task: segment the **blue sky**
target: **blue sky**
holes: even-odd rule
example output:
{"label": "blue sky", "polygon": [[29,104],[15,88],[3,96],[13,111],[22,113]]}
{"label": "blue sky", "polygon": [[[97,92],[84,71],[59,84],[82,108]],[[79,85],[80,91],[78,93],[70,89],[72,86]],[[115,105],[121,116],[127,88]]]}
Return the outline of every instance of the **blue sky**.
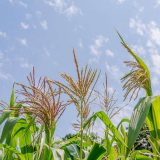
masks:
{"label": "blue sky", "polygon": [[[127,69],[123,63],[123,61],[131,58],[122,47],[116,33],[116,29],[121,33],[132,48],[138,55],[144,59],[150,68],[152,77],[152,84],[154,88],[155,94],[159,93],[158,89],[160,69],[160,55],[159,51],[160,43],[160,21],[159,16],[160,4],[160,0],[151,0],[149,1],[143,0],[86,0],[86,1],[78,0],[0,0],[0,92],[0,98],[6,101],[8,101],[11,90],[12,84],[14,81],[22,83],[26,81],[26,76],[31,70],[34,65],[38,75],[45,75],[53,79],[60,80],[60,72],[66,72],[75,76],[75,73],[73,61],[72,48],[75,48],[81,66],[87,63],[95,68],[101,70],[101,76],[96,88],[101,90],[105,72],[107,72],[110,86],[110,90],[116,89],[116,95],[119,99],[119,103],[122,104],[122,92],[120,80],[119,80]],[[74,107],[70,106],[66,111],[64,115],[58,124],[56,135],[58,136],[62,136],[72,131],[71,123],[75,122],[76,114]],[[129,116],[133,107],[131,105],[124,109],[114,120],[118,122],[121,117]]]}

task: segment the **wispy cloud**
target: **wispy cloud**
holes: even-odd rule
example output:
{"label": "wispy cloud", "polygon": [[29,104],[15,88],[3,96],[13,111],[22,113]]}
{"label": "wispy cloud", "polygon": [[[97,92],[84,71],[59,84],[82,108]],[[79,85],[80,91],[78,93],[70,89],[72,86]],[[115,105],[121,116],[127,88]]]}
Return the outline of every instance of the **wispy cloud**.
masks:
{"label": "wispy cloud", "polygon": [[126,0],[117,0],[117,3],[120,4],[124,3]]}
{"label": "wispy cloud", "polygon": [[92,45],[90,45],[90,50],[92,54],[96,56],[101,56],[99,55],[103,54],[102,48],[105,46],[109,39],[108,38],[101,35],[97,36],[94,40],[94,41]]}
{"label": "wispy cloud", "polygon": [[6,38],[7,37],[7,33],[2,31],[0,31],[0,38]]}
{"label": "wispy cloud", "polygon": [[78,45],[81,49],[82,47],[83,49],[84,45],[82,41],[82,39],[80,39]]}
{"label": "wispy cloud", "polygon": [[106,56],[114,57],[114,52],[109,49],[108,48],[105,52]]}
{"label": "wispy cloud", "polygon": [[29,24],[25,23],[26,22],[21,22],[20,24],[21,28],[25,30],[29,29]]}
{"label": "wispy cloud", "polygon": [[47,20],[44,20],[40,22],[41,27],[45,30],[49,29],[48,28],[48,24]]}
{"label": "wispy cloud", "polygon": [[19,41],[21,45],[26,46],[28,46],[28,43],[26,38],[21,38],[17,40]]}
{"label": "wispy cloud", "polygon": [[5,73],[2,71],[0,71],[0,79],[3,80],[8,80],[13,78],[11,74],[7,73]]}
{"label": "wispy cloud", "polygon": [[106,62],[106,64],[105,64],[107,72],[115,78],[113,79],[119,79],[121,74],[121,71],[120,71],[118,66],[116,65],[110,65],[110,64]]}
{"label": "wispy cloud", "polygon": [[137,18],[131,18],[129,22],[129,26],[130,28],[135,30],[138,35],[143,36],[145,35],[148,39],[149,40],[148,44],[150,45],[153,44],[151,45],[156,45],[160,46],[160,27],[155,21],[151,21],[148,23],[144,23],[140,18],[136,17]]}
{"label": "wispy cloud", "polygon": [[138,35],[143,36],[146,30],[146,26],[140,19],[136,17],[137,18],[131,18],[129,22],[129,27],[136,30],[137,34],[140,34]]}
{"label": "wispy cloud", "polygon": [[51,54],[48,49],[44,47],[43,49],[45,56],[50,57]]}
{"label": "wispy cloud", "polygon": [[19,64],[21,68],[28,69],[30,69],[34,66],[28,62],[25,58],[21,57],[19,58],[17,58],[18,64]]}
{"label": "wispy cloud", "polygon": [[157,24],[157,23],[153,21],[151,22],[150,22],[148,26],[150,39],[154,42],[156,42],[154,43],[160,46],[160,28]]}
{"label": "wispy cloud", "polygon": [[156,0],[155,2],[155,6],[154,7],[156,8],[160,6],[160,0]]}
{"label": "wispy cloud", "polygon": [[21,0],[9,0],[10,3],[14,5],[18,5],[17,4],[25,8],[28,8],[28,4]]}
{"label": "wispy cloud", "polygon": [[70,4],[72,5],[68,6],[68,8],[66,8],[65,12],[68,17],[71,17],[78,14],[82,14],[81,10],[74,4]]}
{"label": "wispy cloud", "polygon": [[66,0],[44,0],[45,3],[51,7],[55,9],[54,10],[60,13],[61,14],[63,14],[67,16],[68,17],[70,17],[78,14],[82,14],[82,12],[80,8],[76,6],[72,1],[71,3],[64,1]]}

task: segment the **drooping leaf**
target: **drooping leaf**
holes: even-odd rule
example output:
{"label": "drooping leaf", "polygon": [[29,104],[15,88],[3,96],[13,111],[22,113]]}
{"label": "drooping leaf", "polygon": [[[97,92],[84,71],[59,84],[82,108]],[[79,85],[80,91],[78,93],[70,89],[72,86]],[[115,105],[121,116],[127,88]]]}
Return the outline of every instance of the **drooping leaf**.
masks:
{"label": "drooping leaf", "polygon": [[146,71],[149,78],[150,78],[150,73],[147,66],[142,59],[135,54],[125,41],[119,32],[117,32],[118,35],[120,39],[122,44],[133,57],[139,64],[143,66],[143,67]]}
{"label": "drooping leaf", "polygon": [[127,50],[132,56],[135,60],[137,62],[131,61],[125,61],[126,65],[131,67],[131,71],[127,74],[121,79],[124,83],[123,88],[124,89],[126,90],[125,98],[125,100],[129,93],[134,92],[131,94],[130,101],[133,97],[133,95],[137,95],[135,96],[135,100],[138,96],[139,90],[143,88],[144,89],[145,89],[147,96],[152,96],[152,89],[151,85],[150,74],[149,70],[147,66],[141,58],[136,55],[124,40],[118,31],[117,33],[121,41],[121,43]]}
{"label": "drooping leaf", "polygon": [[108,128],[113,134],[116,140],[117,140],[126,146],[126,145],[121,136],[119,132],[115,126],[113,124],[105,112],[101,111],[100,111],[98,112],[97,112],[89,118],[85,124],[84,123],[84,128],[93,121],[94,121],[98,118],[105,124],[106,128]]}

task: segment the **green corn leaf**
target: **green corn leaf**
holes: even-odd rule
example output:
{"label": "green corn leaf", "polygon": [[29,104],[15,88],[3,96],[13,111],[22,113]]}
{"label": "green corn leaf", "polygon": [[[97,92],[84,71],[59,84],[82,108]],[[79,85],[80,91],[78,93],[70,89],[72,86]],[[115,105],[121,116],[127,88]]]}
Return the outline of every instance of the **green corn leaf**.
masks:
{"label": "green corn leaf", "polygon": [[[148,96],[152,96],[152,91],[150,79],[150,74],[149,70],[147,66],[142,59],[135,54],[125,41],[119,32],[117,32],[118,35],[121,41],[121,43],[133,57],[137,62],[146,72],[149,82],[149,84],[147,85],[149,85],[146,90],[146,91],[148,95]],[[130,73],[126,75],[127,77]]]}
{"label": "green corn leaf", "polygon": [[108,160],[116,160],[118,156],[118,154],[115,147],[113,147],[115,146],[111,147],[111,151],[109,155],[108,156]]}
{"label": "green corn leaf", "polygon": [[11,113],[11,111],[3,111],[1,115],[0,116],[0,126],[8,117],[9,119],[9,117]]}
{"label": "green corn leaf", "polygon": [[128,135],[128,150],[127,154],[129,151],[132,147],[135,142],[136,139],[142,127],[149,112],[151,105],[152,101],[152,97],[145,97],[141,99],[140,99],[138,103],[135,107],[131,117],[129,126]]}
{"label": "green corn leaf", "polygon": [[6,144],[0,144],[0,148],[3,148],[7,150],[16,155],[17,155],[18,159],[22,160],[26,160],[23,154],[18,151],[14,148]]}
{"label": "green corn leaf", "polygon": [[153,160],[155,159],[150,157],[152,156],[153,157],[157,155],[154,155],[151,151],[147,150],[135,150],[131,153],[130,157],[133,159],[138,160]]}
{"label": "green corn leaf", "polygon": [[85,127],[93,121],[94,121],[98,118],[105,124],[106,128],[108,128],[113,134],[116,140],[117,140],[126,146],[127,146],[125,142],[123,140],[119,132],[115,126],[113,124],[105,112],[101,111],[99,112],[97,112],[89,118],[87,122],[85,123],[83,127],[85,128]]}
{"label": "green corn leaf", "polygon": [[103,146],[97,143],[95,143],[92,148],[87,159],[88,160],[97,160],[101,155],[105,153],[106,150],[105,149]]}
{"label": "green corn leaf", "polygon": [[125,41],[119,32],[117,32],[118,35],[120,39],[122,44],[127,50],[135,59],[142,67],[143,65],[143,67],[147,72],[149,79],[150,77],[150,73],[147,66],[142,59],[137,56],[131,49]]}
{"label": "green corn leaf", "polygon": [[160,96],[156,96],[152,103],[152,111],[154,126],[156,134],[156,138],[160,139]]}
{"label": "green corn leaf", "polygon": [[10,107],[14,107],[15,105],[15,97],[14,90],[14,86],[13,84],[12,91],[10,99]]}
{"label": "green corn leaf", "polygon": [[71,145],[66,146],[66,149],[68,152],[70,156],[71,154],[72,158],[73,156],[75,160],[79,160],[80,158],[80,149],[78,145],[74,144],[69,144]]}
{"label": "green corn leaf", "polygon": [[129,123],[131,121],[127,118],[123,118],[119,123],[117,126],[117,128],[118,130],[120,126],[124,123]]}
{"label": "green corn leaf", "polygon": [[14,117],[10,117],[6,122],[4,125],[2,132],[1,138],[0,139],[0,143],[3,143],[4,141],[5,139],[8,144],[9,144],[11,138],[11,134],[14,127],[19,119],[19,118]]}

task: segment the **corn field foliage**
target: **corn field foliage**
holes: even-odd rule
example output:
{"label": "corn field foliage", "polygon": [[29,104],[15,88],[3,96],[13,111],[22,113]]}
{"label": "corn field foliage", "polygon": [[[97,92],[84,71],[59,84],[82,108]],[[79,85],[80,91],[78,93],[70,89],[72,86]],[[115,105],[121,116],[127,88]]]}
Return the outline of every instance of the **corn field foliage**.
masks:
{"label": "corn field foliage", "polygon": [[[0,159],[3,160],[160,160],[160,95],[153,95],[151,81],[150,72],[145,62],[132,51],[119,33],[118,34],[122,45],[131,56],[133,60],[124,62],[129,69],[129,70],[121,79],[122,85],[124,92],[124,101],[137,101],[130,119],[124,117],[116,127],[111,120],[121,109],[118,105],[113,93],[109,93],[108,89],[107,74],[105,80],[103,92],[99,92],[95,88],[100,75],[99,71],[90,67],[87,65],[80,69],[75,51],[73,49],[73,56],[77,78],[75,79],[70,75],[66,73],[62,73],[61,76],[62,81],[53,80],[46,77],[37,78],[34,67],[27,77],[27,83],[25,84],[14,82],[9,103],[0,101],[1,108],[0,125],[1,125],[0,140]],[[76,107],[77,117],[73,126],[76,131],[75,135],[69,134],[61,139],[55,139],[55,133],[58,121],[66,110],[65,109],[71,105]],[[104,125],[104,137],[100,137],[94,133],[94,125],[97,120],[102,122]],[[101,109],[95,113],[90,112],[94,103],[97,103]],[[142,90],[146,91],[144,97],[139,98],[139,92]]]}

